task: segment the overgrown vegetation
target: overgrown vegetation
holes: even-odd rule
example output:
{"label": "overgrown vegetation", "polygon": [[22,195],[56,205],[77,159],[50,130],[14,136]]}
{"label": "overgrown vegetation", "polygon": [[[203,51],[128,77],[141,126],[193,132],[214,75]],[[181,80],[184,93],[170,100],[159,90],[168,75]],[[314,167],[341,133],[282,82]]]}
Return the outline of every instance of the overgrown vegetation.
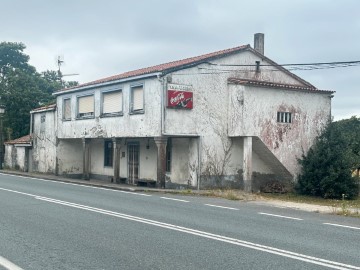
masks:
{"label": "overgrown vegetation", "polygon": [[352,173],[360,167],[360,119],[352,116],[352,118],[330,123],[318,138],[307,154],[302,157],[299,161],[302,167],[296,188],[297,192],[304,195],[319,196],[324,198],[343,199],[353,199],[357,197],[359,193],[359,178],[352,176]]}
{"label": "overgrown vegetation", "polygon": [[49,104],[55,101],[52,96],[53,91],[69,86],[77,85],[77,82],[70,82],[66,83],[60,80],[58,72],[54,71],[46,71],[39,74],[35,68],[29,64],[30,57],[24,53],[26,47],[23,43],[9,42],[0,42],[0,99],[2,104],[7,108],[4,117],[4,129],[6,132],[6,139],[8,140],[20,137],[29,133],[30,121],[30,111],[35,108]]}

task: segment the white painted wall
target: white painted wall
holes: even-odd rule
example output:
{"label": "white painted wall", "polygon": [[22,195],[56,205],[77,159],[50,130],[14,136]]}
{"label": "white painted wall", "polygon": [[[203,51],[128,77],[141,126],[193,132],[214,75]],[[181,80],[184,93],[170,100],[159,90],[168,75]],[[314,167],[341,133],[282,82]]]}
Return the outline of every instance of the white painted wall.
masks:
{"label": "white painted wall", "polygon": [[33,128],[32,139],[33,144],[32,159],[31,169],[34,171],[46,173],[55,173],[56,163],[56,110],[47,110],[49,111],[37,112],[32,113]]}
{"label": "white painted wall", "polygon": [[[84,91],[57,96],[57,100],[58,134],[59,138],[93,138],[132,137],[160,136],[161,132],[160,126],[161,98],[161,83],[157,78],[153,78],[134,82],[129,82],[113,86],[105,87]],[[101,103],[101,91],[115,90],[113,89],[122,89],[123,95],[123,116],[115,117],[100,117]],[[77,96],[94,93],[95,103],[95,119],[82,119],[76,120],[76,110]],[[130,91],[131,85],[144,83],[144,105],[145,114],[130,114]],[[62,121],[63,98],[71,98],[72,110],[72,121]]]}
{"label": "white painted wall", "polygon": [[6,144],[5,146],[4,161],[4,168],[7,168],[17,170],[24,171],[27,169],[25,164],[26,158],[26,152],[25,147],[19,146],[15,147],[15,145],[11,144]]}
{"label": "white painted wall", "polygon": [[81,139],[73,139],[69,140],[59,140],[57,150],[58,159],[59,173],[61,175],[77,176],[80,177],[83,172],[83,152],[82,143]]}
{"label": "white painted wall", "polygon": [[[168,75],[171,79],[171,83],[178,84],[191,85],[193,89],[194,108],[191,110],[165,109],[163,134],[172,136],[181,135],[196,135],[201,138],[200,157],[201,163],[199,165],[196,157],[198,153],[197,139],[187,140],[184,148],[184,142],[176,139],[173,143],[173,169],[171,173],[171,181],[180,184],[185,184],[190,178],[193,185],[196,186],[195,176],[201,164],[201,174],[205,173],[210,164],[219,164],[222,160],[227,159],[223,172],[225,175],[234,176],[242,169],[243,149],[242,139],[228,138],[239,136],[258,136],[291,173],[296,173],[298,166],[296,160],[302,149],[308,149],[317,133],[330,117],[330,99],[328,95],[271,89],[266,89],[236,85],[228,85],[227,78],[232,77],[261,80],[286,84],[305,85],[285,72],[273,72],[274,67],[261,67],[261,72],[254,72],[256,67],[225,67],[203,64],[197,67],[174,72]],[[61,95],[57,97],[58,138],[64,142],[58,147],[59,171],[78,173],[82,172],[82,145],[80,140],[70,142],[62,139],[100,138],[98,142],[93,142],[91,148],[92,157],[91,164],[91,174],[113,175],[112,169],[103,167],[103,151],[101,139],[114,137],[131,138],[140,142],[140,178],[156,179],[156,147],[152,138],[150,149],[146,149],[146,140],[139,137],[152,137],[161,135],[161,99],[162,95],[166,106],[166,77],[162,82],[156,77],[139,81]],[[120,88],[123,92],[123,116],[102,118],[100,114],[101,92]],[[76,96],[90,93],[95,93],[95,119],[76,120]],[[130,95],[130,88],[133,83],[144,83],[145,114],[129,115]],[[259,61],[263,64],[269,63],[250,52],[243,52],[211,61],[217,64],[254,64]],[[276,123],[276,113],[279,109],[293,112],[296,117],[292,126]],[[254,171],[266,174],[273,171],[257,154],[253,153],[253,167]],[[62,121],[63,98],[71,97],[72,107],[72,121]],[[125,153],[120,162],[120,177],[127,177],[127,147],[125,144],[120,151]],[[221,72],[225,69],[234,71],[228,72]],[[243,100],[244,105],[240,105],[239,100]],[[195,169],[190,168],[195,163]]]}
{"label": "white painted wall", "polygon": [[[310,93],[306,92],[243,86],[239,85],[229,85],[230,98],[229,103],[229,136],[258,136],[273,153],[285,166],[292,174],[297,174],[299,167],[297,160],[303,152],[307,152],[312,144],[314,139],[325,126],[330,119],[331,111],[331,101],[329,93]],[[284,112],[292,112],[293,123],[277,123],[277,111]]]}

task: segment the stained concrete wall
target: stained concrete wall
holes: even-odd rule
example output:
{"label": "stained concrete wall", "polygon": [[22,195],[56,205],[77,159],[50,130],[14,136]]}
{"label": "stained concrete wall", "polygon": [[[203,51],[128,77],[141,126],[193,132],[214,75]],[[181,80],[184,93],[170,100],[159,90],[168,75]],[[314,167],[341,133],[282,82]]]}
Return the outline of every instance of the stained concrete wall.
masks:
{"label": "stained concrete wall", "polygon": [[7,144],[6,146],[5,144],[4,164],[4,168],[7,168],[16,170],[25,171],[27,170],[26,157],[27,152],[25,148],[20,146],[16,147],[12,144]]}
{"label": "stained concrete wall", "polygon": [[[327,124],[330,119],[331,113],[331,99],[329,93],[313,92],[312,93],[306,92],[243,86],[239,85],[229,85],[229,115],[228,119],[229,127],[229,136],[258,136],[264,143],[292,174],[296,175],[299,169],[299,165],[296,159],[301,157],[302,153],[306,153],[312,144],[315,138]],[[277,123],[277,112],[291,112],[292,116],[292,123]]]}
{"label": "stained concrete wall", "polygon": [[51,173],[55,174],[56,170],[56,111],[54,110],[47,110],[49,111],[37,112],[32,113],[33,128],[32,139],[33,146],[32,155],[32,159],[31,170],[36,172]]}
{"label": "stained concrete wall", "polygon": [[[161,83],[157,78],[151,79],[141,80],[134,82],[128,82],[112,86],[99,88],[78,92],[61,95],[57,97],[58,134],[58,139],[73,138],[101,138],[124,137],[143,137],[160,136],[161,132],[160,126],[161,116],[160,118],[161,108]],[[101,117],[101,95],[102,91],[116,90],[121,88],[123,95],[123,116],[111,117]],[[77,96],[87,94],[94,94],[95,106],[95,113],[94,118],[88,119],[76,119]],[[144,84],[144,114],[130,114],[131,90],[131,85]],[[63,102],[64,98],[71,98],[71,121],[63,121]]]}
{"label": "stained concrete wall", "polygon": [[82,178],[83,168],[83,150],[82,143],[81,139],[72,139],[64,140],[58,140],[57,154],[58,170],[59,175],[66,175],[70,177],[78,178]]}
{"label": "stained concrete wall", "polygon": [[[183,142],[174,144],[172,164],[176,164],[169,176],[172,183],[184,184],[189,182],[195,187],[198,183],[197,175],[214,180],[214,175],[221,174],[221,178],[231,182],[240,182],[243,165],[243,144],[241,136],[258,136],[274,154],[292,173],[296,173],[298,167],[296,160],[302,148],[308,149],[313,139],[330,117],[330,97],[321,94],[269,89],[247,88],[237,85],[228,85],[228,77],[234,77],[305,86],[303,82],[281,71],[274,72],[275,66],[261,67],[261,72],[255,72],[255,67],[225,67],[231,72],[221,72],[224,67],[205,64],[171,73],[164,78],[153,78],[71,93],[65,93],[57,97],[58,138],[64,143],[58,147],[59,171],[67,173],[78,173],[82,171],[82,150],[81,141],[65,146],[66,139],[128,137],[134,138],[159,136],[163,134],[171,136],[198,136],[199,138],[185,143],[186,147],[179,147]],[[163,131],[161,125],[161,112],[162,96],[166,106],[166,85],[169,80],[172,84],[192,85],[194,106],[193,110],[165,109]],[[123,115],[115,117],[101,117],[101,92],[116,89],[123,89]],[[156,146],[150,147],[150,151],[144,147],[144,141],[140,141],[140,177],[156,179]],[[77,96],[93,93],[95,98],[95,118],[76,120],[76,108]],[[130,103],[130,90],[133,83],[144,83],[144,91],[145,113],[133,115],[129,113]],[[211,61],[216,64],[247,64],[254,65],[257,60],[262,64],[270,64],[260,57],[250,52],[242,52]],[[111,169],[103,168],[103,150],[99,141],[92,146],[91,174],[112,175]],[[253,153],[252,162],[254,172],[266,175],[274,172],[262,157]],[[275,123],[277,110],[293,112],[298,117],[293,126]],[[71,121],[62,121],[63,98],[71,98],[72,110]],[[127,148],[122,147],[121,152],[125,152],[126,157],[121,157],[120,166],[120,177],[127,177]],[[295,138],[296,131],[301,134]],[[70,161],[65,161],[70,154]],[[201,142],[199,148],[197,139]],[[71,153],[76,149],[76,154]]]}
{"label": "stained concrete wall", "polygon": [[[262,72],[254,72],[256,67],[244,68],[240,71],[234,69],[234,71],[224,73],[220,70],[225,68],[206,64],[203,64],[197,67],[175,72],[169,75],[172,84],[180,84],[192,86],[193,92],[193,100],[194,106],[192,110],[172,109],[168,108],[165,113],[164,132],[167,134],[178,134],[184,136],[194,134],[201,136],[201,149],[200,154],[202,179],[209,179],[209,174],[221,174],[226,181],[239,181],[239,173],[243,168],[243,147],[242,142],[229,138],[229,136],[251,136],[251,133],[244,132],[240,135],[230,131],[228,123],[233,122],[234,115],[231,114],[234,109],[229,105],[230,94],[231,90],[228,85],[227,78],[234,77],[261,80],[286,84],[296,84],[301,86],[305,86],[302,82],[287,74],[281,71],[275,72],[266,71],[265,69],[274,69],[274,67],[262,67]],[[249,64],[254,65],[257,60],[262,64],[270,64],[249,51],[219,59],[211,61],[216,64]],[[265,175],[273,173],[272,171],[258,155],[253,154],[253,171]],[[249,112],[248,117],[249,122],[254,121],[258,123],[263,115],[258,115],[255,119]],[[262,98],[261,93],[257,93],[255,98],[265,103],[269,100]],[[241,124],[246,125],[246,120],[242,123],[236,123],[240,126]],[[280,99],[288,100],[288,96],[285,96]],[[227,71],[232,67],[226,67]]]}

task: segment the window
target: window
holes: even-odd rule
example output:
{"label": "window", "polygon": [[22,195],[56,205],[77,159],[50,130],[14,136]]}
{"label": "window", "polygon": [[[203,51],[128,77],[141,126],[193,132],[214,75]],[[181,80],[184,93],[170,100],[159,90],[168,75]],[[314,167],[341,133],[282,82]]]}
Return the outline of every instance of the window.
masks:
{"label": "window", "polygon": [[78,110],[77,117],[80,118],[92,118],[94,115],[94,95],[87,95],[89,96],[84,96],[78,97]]}
{"label": "window", "polygon": [[141,86],[137,86],[131,87],[131,106],[130,106],[132,114],[133,113],[143,113],[144,111],[144,98],[143,85],[139,85]]}
{"label": "window", "polygon": [[171,172],[171,154],[172,146],[172,142],[171,138],[168,138],[167,144],[166,147],[166,172]]}
{"label": "window", "polygon": [[277,112],[277,122],[282,123],[292,123],[292,114],[289,112]]}
{"label": "window", "polygon": [[104,166],[107,166],[112,167],[113,165],[113,142],[109,140],[106,140],[104,144]]}
{"label": "window", "polygon": [[69,97],[68,99],[64,99],[63,102],[63,119],[66,120],[71,120],[71,100]]}
{"label": "window", "polygon": [[122,90],[118,91],[104,92],[103,95],[102,115],[103,116],[121,115],[122,113],[123,107],[123,103]]}

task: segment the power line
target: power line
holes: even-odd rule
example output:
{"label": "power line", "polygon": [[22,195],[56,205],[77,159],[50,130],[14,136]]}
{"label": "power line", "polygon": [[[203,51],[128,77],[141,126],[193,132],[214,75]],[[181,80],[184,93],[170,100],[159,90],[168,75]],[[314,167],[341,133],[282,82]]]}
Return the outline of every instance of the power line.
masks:
{"label": "power line", "polygon": [[[353,66],[360,65],[360,60],[356,60],[358,61],[347,61],[333,62],[329,62],[309,63],[303,63],[283,64],[276,64],[276,65],[284,67],[287,66],[319,66],[323,65],[334,66],[343,66],[341,65],[348,66]],[[205,62],[205,63],[216,66],[226,66],[230,67],[232,66],[236,67],[240,66],[243,67],[249,67],[264,66],[262,67],[269,66],[274,66],[274,64],[227,64],[220,64],[209,62]]]}

